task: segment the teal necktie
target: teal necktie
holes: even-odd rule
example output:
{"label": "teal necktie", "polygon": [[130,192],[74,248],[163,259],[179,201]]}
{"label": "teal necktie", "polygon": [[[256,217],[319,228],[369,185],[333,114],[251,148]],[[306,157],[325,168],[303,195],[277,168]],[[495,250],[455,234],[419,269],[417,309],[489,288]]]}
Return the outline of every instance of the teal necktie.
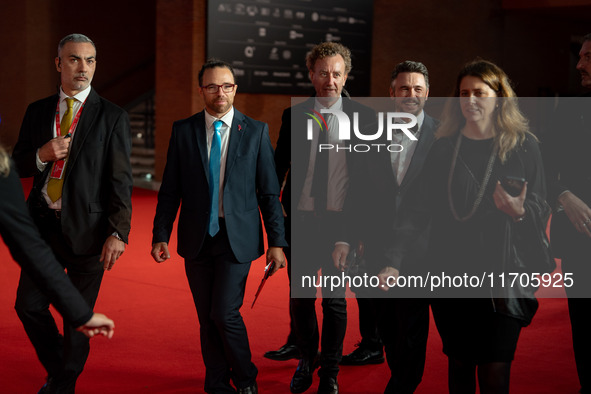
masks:
{"label": "teal necktie", "polygon": [[214,132],[212,138],[209,162],[209,192],[211,204],[209,223],[209,228],[208,232],[211,237],[215,236],[219,230],[219,193],[220,171],[221,147],[221,132],[222,121],[217,120],[213,122]]}

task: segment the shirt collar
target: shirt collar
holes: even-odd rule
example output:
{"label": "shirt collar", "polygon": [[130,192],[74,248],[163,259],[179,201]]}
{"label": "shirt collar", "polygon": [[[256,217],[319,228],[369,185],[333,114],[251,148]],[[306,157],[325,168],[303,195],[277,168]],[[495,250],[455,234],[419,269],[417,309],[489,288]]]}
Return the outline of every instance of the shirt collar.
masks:
{"label": "shirt collar", "polygon": [[329,107],[326,107],[322,105],[320,101],[316,98],[315,100],[315,104],[314,109],[318,111],[322,109],[342,110],[343,105],[342,98],[343,97],[339,97],[338,100]]}
{"label": "shirt collar", "polygon": [[223,117],[219,118],[214,117],[205,110],[204,109],[206,127],[208,130],[212,128],[213,122],[219,119],[220,120],[228,127],[231,127],[234,115],[234,110],[233,105],[230,110]]}
{"label": "shirt collar", "polygon": [[[87,88],[73,96],[71,97],[82,103],[86,100],[89,95],[91,90],[90,84]],[[66,98],[70,97],[65,93],[61,87],[60,88],[60,102],[64,101]]]}
{"label": "shirt collar", "polygon": [[[420,130],[424,121],[425,117],[425,114],[423,109],[419,114],[420,115],[416,115],[418,128]],[[407,123],[401,118],[395,118],[394,122],[397,123]]]}

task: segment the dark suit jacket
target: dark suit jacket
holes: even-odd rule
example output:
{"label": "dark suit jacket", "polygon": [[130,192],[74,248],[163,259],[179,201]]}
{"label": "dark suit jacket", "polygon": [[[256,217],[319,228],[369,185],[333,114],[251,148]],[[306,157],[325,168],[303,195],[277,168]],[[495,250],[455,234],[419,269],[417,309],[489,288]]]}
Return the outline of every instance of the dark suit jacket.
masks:
{"label": "dark suit jacket", "polygon": [[[360,172],[356,177],[357,183],[355,189],[357,195],[354,199],[356,206],[356,222],[360,231],[358,237],[364,243],[368,266],[371,273],[376,273],[386,266],[384,258],[384,252],[391,242],[392,229],[399,214],[407,208],[412,199],[412,189],[416,187],[417,181],[434,140],[434,135],[439,122],[425,113],[420,136],[408,169],[401,184],[399,186],[391,164],[390,152],[383,148],[380,152],[363,156],[363,163],[359,166]],[[414,240],[413,246],[405,257],[405,260],[416,266],[423,257],[427,246],[427,230],[422,235]],[[380,142],[388,144],[390,142],[385,140]]]}
{"label": "dark suit jacket", "polygon": [[10,252],[15,260],[48,298],[67,321],[71,322],[74,327],[78,327],[88,321],[92,316],[92,311],[70,280],[48,246],[42,239],[33,221],[27,211],[21,183],[13,167],[7,177],[0,175],[0,200],[2,204],[0,211],[0,233]]}
{"label": "dark suit jacket", "polygon": [[579,98],[565,98],[560,102],[554,117],[554,121],[543,139],[542,149],[548,189],[548,201],[552,207],[556,206],[557,198],[562,192],[569,190],[591,206],[591,166],[589,162],[588,148],[591,144],[591,92]]}
{"label": "dark suit jacket", "polygon": [[[312,142],[307,139],[307,120],[311,118],[306,113],[313,109],[315,104],[315,98],[310,98],[309,100],[285,110],[282,117],[282,123],[275,152],[275,163],[277,170],[277,176],[280,183],[286,181],[282,195],[282,205],[289,216],[294,212],[303,188],[310,159],[310,146]],[[359,126],[361,130],[375,122],[376,116],[372,109],[343,96],[343,112],[350,115],[355,112],[359,112]],[[347,154],[347,168],[353,168],[361,154],[357,153]],[[349,234],[342,227],[343,233],[333,235],[341,241],[349,239]],[[362,142],[354,137],[352,133],[351,145]],[[292,198],[296,199],[294,208],[292,211]],[[353,127],[353,121],[350,126]]]}
{"label": "dark suit jacket", "polygon": [[[270,142],[267,124],[248,117],[235,109],[228,148],[223,190],[223,208],[228,236],[233,253],[240,262],[250,262],[263,254],[264,248],[260,215],[263,217],[269,246],[287,246],[284,235],[284,223],[279,197],[280,191],[273,162],[273,149]],[[153,230],[153,243],[169,241],[177,211],[181,205],[178,227],[178,253],[186,259],[195,258],[201,249],[209,225],[210,202],[208,182],[208,154],[204,111],[174,123],[168,150],[167,161],[159,194]]]}
{"label": "dark suit jacket", "polygon": [[[554,119],[542,140],[542,151],[548,191],[548,201],[552,208],[557,209],[557,198],[562,192],[569,190],[591,207],[591,164],[589,160],[589,148],[591,144],[591,92],[580,97],[571,97],[562,99],[554,115]],[[581,256],[581,248],[585,249],[589,247],[589,239],[578,232],[564,213],[553,217],[552,221],[551,236],[554,252],[558,252],[558,257]]]}
{"label": "dark suit jacket", "polygon": [[[66,168],[62,196],[62,231],[75,254],[100,254],[105,241],[113,232],[118,232],[127,244],[130,230],[132,179],[130,162],[131,138],[128,115],[124,110],[99,96],[93,89],[89,94],[74,135]],[[37,150],[54,136],[55,109],[60,95],[54,95],[29,105],[22,124],[18,141],[12,154],[21,178],[35,176],[33,188],[28,199],[29,210],[33,210],[47,206],[41,192],[51,167],[50,162],[42,173],[37,169],[35,157]]]}

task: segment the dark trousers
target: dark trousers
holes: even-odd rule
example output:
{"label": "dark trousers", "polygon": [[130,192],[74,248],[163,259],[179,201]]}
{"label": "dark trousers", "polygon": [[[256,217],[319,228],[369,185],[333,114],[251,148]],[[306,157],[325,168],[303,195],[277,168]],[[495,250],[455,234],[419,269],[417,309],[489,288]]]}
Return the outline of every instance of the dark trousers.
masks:
{"label": "dark trousers", "polygon": [[[291,247],[287,247],[283,249],[287,262],[287,270],[290,287],[290,299],[289,303],[290,325],[290,331],[286,343],[292,345],[297,345],[297,340],[295,324],[295,320],[293,314],[293,305],[292,307],[293,300],[291,296]],[[292,217],[288,216],[284,218],[285,220],[285,234],[287,242],[291,245],[291,218]]]}
{"label": "dark trousers", "polygon": [[240,312],[243,301],[247,278],[251,263],[242,263],[237,260],[230,247],[225,226],[222,219],[219,232],[212,238],[208,235],[198,256],[194,259],[185,259],[185,269],[199,319],[202,356],[206,367],[205,391],[209,393],[235,392],[230,383],[230,379],[238,389],[254,385],[258,371],[252,360],[246,328]]}
{"label": "dark trousers", "polygon": [[589,298],[589,281],[591,277],[591,266],[589,266],[589,253],[591,253],[591,242],[575,256],[562,258],[562,269],[563,273],[572,273],[574,286],[570,288],[565,288],[568,298],[569,314],[571,325],[573,345],[577,370],[581,387],[581,393],[591,393],[591,337],[589,334],[591,331],[591,298]]}
{"label": "dark trousers", "polygon": [[383,346],[378,330],[378,312],[376,309],[376,302],[371,298],[364,298],[362,294],[357,294],[356,300],[357,301],[359,313],[359,328],[361,336],[361,341],[359,346],[375,351],[381,350]]}
{"label": "dark trousers", "polygon": [[303,213],[294,218],[292,252],[292,300],[291,305],[298,343],[303,357],[312,360],[318,352],[319,340],[321,347],[321,354],[319,376],[336,377],[339,371],[338,365],[341,359],[347,322],[347,316],[345,294],[345,286],[333,288],[321,286],[323,315],[322,336],[320,340],[315,305],[317,287],[301,286],[302,276],[317,277],[319,268],[324,276],[341,276],[341,272],[334,267],[331,256],[334,246],[336,229],[339,225],[339,217],[331,216],[319,218],[312,213]]}
{"label": "dark trousers", "polygon": [[425,299],[401,298],[374,299],[380,317],[378,321],[380,336],[384,344],[387,360],[391,372],[391,376],[384,394],[410,394],[415,391],[422,379],[424,369],[429,326],[429,302]]}
{"label": "dark trousers", "polygon": [[[362,286],[353,289],[358,307],[359,328],[361,337],[360,347],[374,351],[382,351],[383,345],[379,335],[378,326],[378,315],[377,304],[372,298],[376,296],[374,288]],[[377,272],[370,272],[371,268],[367,266],[368,260],[366,255],[365,258],[351,262],[358,265],[356,270],[355,267],[350,268],[358,275],[366,274],[375,276]],[[368,261],[380,261],[382,256],[371,256]],[[377,250],[379,248],[370,244],[370,248]],[[378,294],[378,296],[383,296],[383,294]],[[363,249],[366,250],[367,244]]]}
{"label": "dark trousers", "polygon": [[[68,321],[64,321],[63,330],[65,335],[60,334],[55,321],[49,310],[49,302],[46,296],[42,294],[27,275],[21,272],[17,293],[15,308],[27,334],[35,349],[40,361],[53,381],[52,386],[60,393],[74,393],[77,378],[82,372],[90,350],[88,338],[74,329]],[[62,233],[60,222],[51,211],[46,211],[43,216],[34,215],[35,221],[44,240],[50,245],[58,260],[67,270],[68,276],[91,308],[95,305],[104,271],[98,255],[92,255],[82,256],[73,254]]]}

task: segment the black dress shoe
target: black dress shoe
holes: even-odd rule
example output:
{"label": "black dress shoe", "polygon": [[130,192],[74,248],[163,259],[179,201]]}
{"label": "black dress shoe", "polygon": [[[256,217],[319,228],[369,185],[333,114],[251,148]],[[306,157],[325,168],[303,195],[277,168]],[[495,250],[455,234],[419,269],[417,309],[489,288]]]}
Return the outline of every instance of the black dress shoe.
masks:
{"label": "black dress shoe", "polygon": [[238,390],[238,394],[257,394],[258,392],[258,387],[256,381],[254,384],[248,387],[244,388],[239,388]]}
{"label": "black dress shoe", "polygon": [[339,390],[339,385],[338,387],[337,379],[333,377],[320,377],[320,380],[318,388],[318,394],[338,394]]}
{"label": "black dress shoe", "polygon": [[52,377],[48,377],[46,382],[41,388],[38,392],[38,394],[75,394],[76,378],[72,379],[65,380],[58,378]]}
{"label": "black dress shoe", "polygon": [[47,394],[53,392],[52,388],[53,384],[52,385],[53,379],[54,378],[48,377],[46,382],[41,388],[38,392],[38,394]]}
{"label": "black dress shoe", "polygon": [[303,357],[299,362],[290,384],[290,391],[295,394],[302,393],[306,391],[311,385],[313,380],[313,372],[317,365],[315,357],[312,361]]}
{"label": "black dress shoe", "polygon": [[341,365],[356,365],[379,364],[385,361],[383,354],[383,350],[371,350],[364,346],[360,346],[351,353],[347,355],[343,356],[340,362]]}
{"label": "black dress shoe", "polygon": [[299,350],[296,345],[290,344],[286,344],[279,349],[275,351],[269,351],[264,354],[264,357],[272,360],[279,361],[284,361],[292,359],[300,359],[301,355]]}

